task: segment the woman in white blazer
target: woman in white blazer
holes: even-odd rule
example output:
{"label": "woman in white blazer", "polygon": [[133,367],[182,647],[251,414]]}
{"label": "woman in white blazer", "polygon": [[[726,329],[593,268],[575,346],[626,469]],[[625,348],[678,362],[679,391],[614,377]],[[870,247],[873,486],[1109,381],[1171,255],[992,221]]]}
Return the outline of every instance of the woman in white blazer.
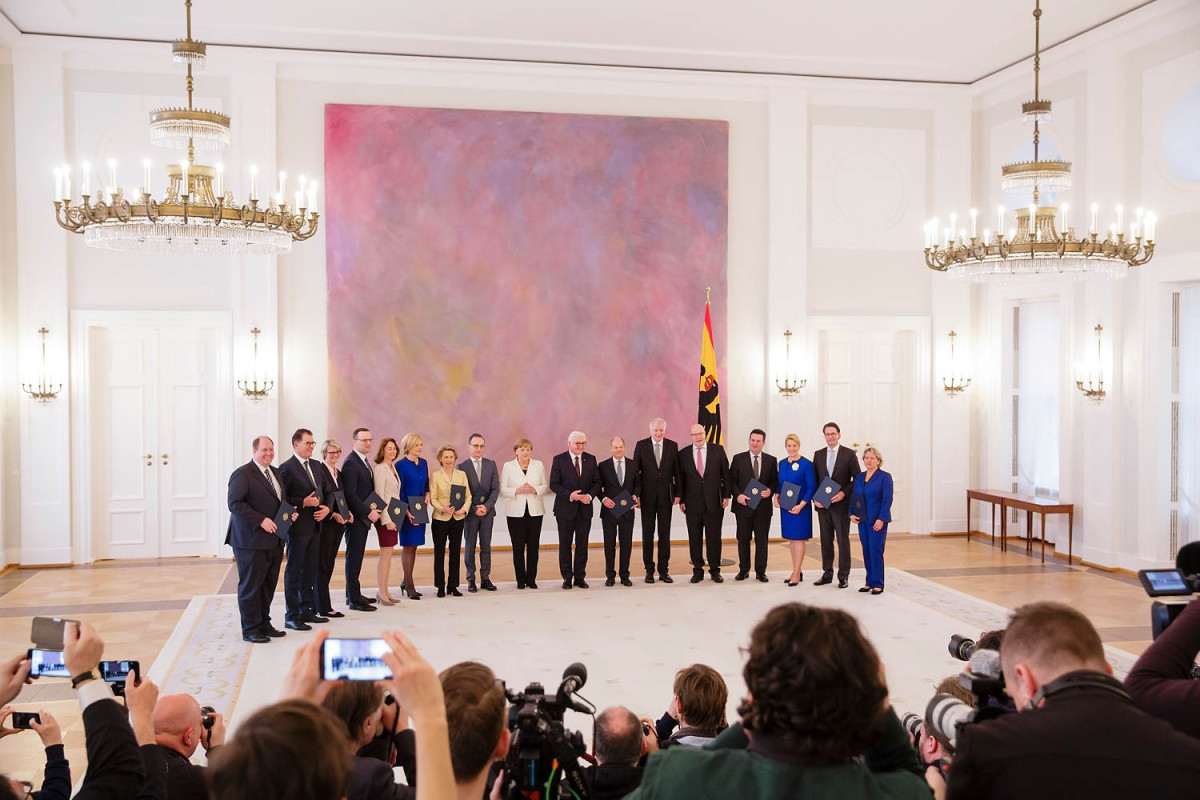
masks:
{"label": "woman in white blazer", "polygon": [[500,483],[500,495],[507,499],[506,514],[512,547],[515,574],[518,589],[537,588],[536,579],[542,523],[545,511],[543,497],[549,490],[546,471],[541,461],[531,459],[532,445],[528,439],[521,438],[514,445],[515,459],[503,465]]}

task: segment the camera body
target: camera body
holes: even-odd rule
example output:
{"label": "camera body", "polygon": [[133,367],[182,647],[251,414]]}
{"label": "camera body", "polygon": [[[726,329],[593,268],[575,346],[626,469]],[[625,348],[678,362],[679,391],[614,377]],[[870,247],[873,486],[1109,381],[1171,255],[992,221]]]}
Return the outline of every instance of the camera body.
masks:
{"label": "camera body", "polygon": [[542,684],[535,682],[528,684],[520,694],[505,690],[509,704],[508,727],[513,733],[506,761],[507,788],[504,796],[510,800],[544,798],[554,796],[574,796],[585,800],[590,796],[577,760],[586,752],[582,732],[566,730],[563,722],[565,711],[573,706],[564,692],[568,679],[564,677],[564,684],[554,696],[547,696]]}

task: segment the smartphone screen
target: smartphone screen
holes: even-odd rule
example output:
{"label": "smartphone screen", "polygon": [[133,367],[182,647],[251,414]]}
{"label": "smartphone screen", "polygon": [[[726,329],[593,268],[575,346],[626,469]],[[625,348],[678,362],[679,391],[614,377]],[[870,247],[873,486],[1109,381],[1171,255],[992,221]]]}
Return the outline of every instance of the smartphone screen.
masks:
{"label": "smartphone screen", "polygon": [[37,677],[60,677],[67,678],[71,677],[63,660],[63,652],[59,650],[49,650],[35,648],[28,650],[28,657],[30,661],[30,675]]}
{"label": "smartphone screen", "polygon": [[322,647],[322,680],[375,681],[391,678],[391,672],[381,657],[390,650],[383,639],[328,638],[324,641]]}
{"label": "smartphone screen", "polygon": [[139,662],[134,660],[128,660],[126,661],[101,661],[99,667],[103,680],[112,683],[118,683],[126,681],[128,675],[131,671],[137,675],[139,667]]}
{"label": "smartphone screen", "polygon": [[1191,589],[1185,581],[1181,572],[1177,569],[1162,569],[1160,570],[1140,570],[1138,574],[1144,588],[1150,596],[1191,595]]}
{"label": "smartphone screen", "polygon": [[41,723],[40,715],[35,712],[24,712],[14,711],[11,717],[13,729],[32,729],[30,722],[35,721]]}

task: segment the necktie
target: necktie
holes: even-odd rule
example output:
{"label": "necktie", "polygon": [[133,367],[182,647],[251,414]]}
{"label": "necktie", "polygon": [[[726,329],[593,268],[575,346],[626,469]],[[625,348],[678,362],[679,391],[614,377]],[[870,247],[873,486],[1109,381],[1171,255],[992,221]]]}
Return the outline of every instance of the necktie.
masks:
{"label": "necktie", "polygon": [[654,444],[654,451],[656,466],[661,467],[661,442],[656,441]]}
{"label": "necktie", "polygon": [[335,486],[340,487],[339,477],[341,472],[334,466],[331,470]]}
{"label": "necktie", "polygon": [[316,488],[317,484],[311,468],[309,460],[306,459],[303,463],[307,474],[314,488]]}
{"label": "necktie", "polygon": [[704,474],[703,452],[702,448],[696,447],[696,469],[702,478]]}
{"label": "necktie", "polygon": [[477,459],[473,462],[478,482],[479,481],[482,482],[481,467],[481,462]]}
{"label": "necktie", "polygon": [[581,472],[580,459],[577,454],[574,458],[574,464],[575,470],[577,474],[577,477],[581,476]]}
{"label": "necktie", "polygon": [[828,450],[827,459],[827,475],[831,477],[834,468],[836,457],[836,451],[832,448]]}
{"label": "necktie", "polygon": [[282,499],[280,490],[268,468],[263,470],[264,474],[271,486],[274,493],[278,499]]}
{"label": "necktie", "polygon": [[623,484],[624,478],[623,459],[616,462],[616,472],[619,484]]}
{"label": "necktie", "polygon": [[760,475],[760,466],[759,455],[755,454],[753,460],[753,473],[755,480],[758,480]]}

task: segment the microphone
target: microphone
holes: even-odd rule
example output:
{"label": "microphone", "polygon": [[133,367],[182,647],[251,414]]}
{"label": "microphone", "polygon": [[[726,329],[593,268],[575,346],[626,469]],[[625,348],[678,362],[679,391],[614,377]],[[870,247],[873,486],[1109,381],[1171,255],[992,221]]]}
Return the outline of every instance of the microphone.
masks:
{"label": "microphone", "polygon": [[971,673],[998,679],[1002,674],[999,650],[979,649],[970,657],[968,669]]}
{"label": "microphone", "polygon": [[586,684],[587,676],[587,670],[585,665],[579,662],[573,662],[564,671],[562,681],[557,691],[556,701],[563,706],[584,713],[590,713],[591,709],[585,705],[571,698],[571,696]]}

